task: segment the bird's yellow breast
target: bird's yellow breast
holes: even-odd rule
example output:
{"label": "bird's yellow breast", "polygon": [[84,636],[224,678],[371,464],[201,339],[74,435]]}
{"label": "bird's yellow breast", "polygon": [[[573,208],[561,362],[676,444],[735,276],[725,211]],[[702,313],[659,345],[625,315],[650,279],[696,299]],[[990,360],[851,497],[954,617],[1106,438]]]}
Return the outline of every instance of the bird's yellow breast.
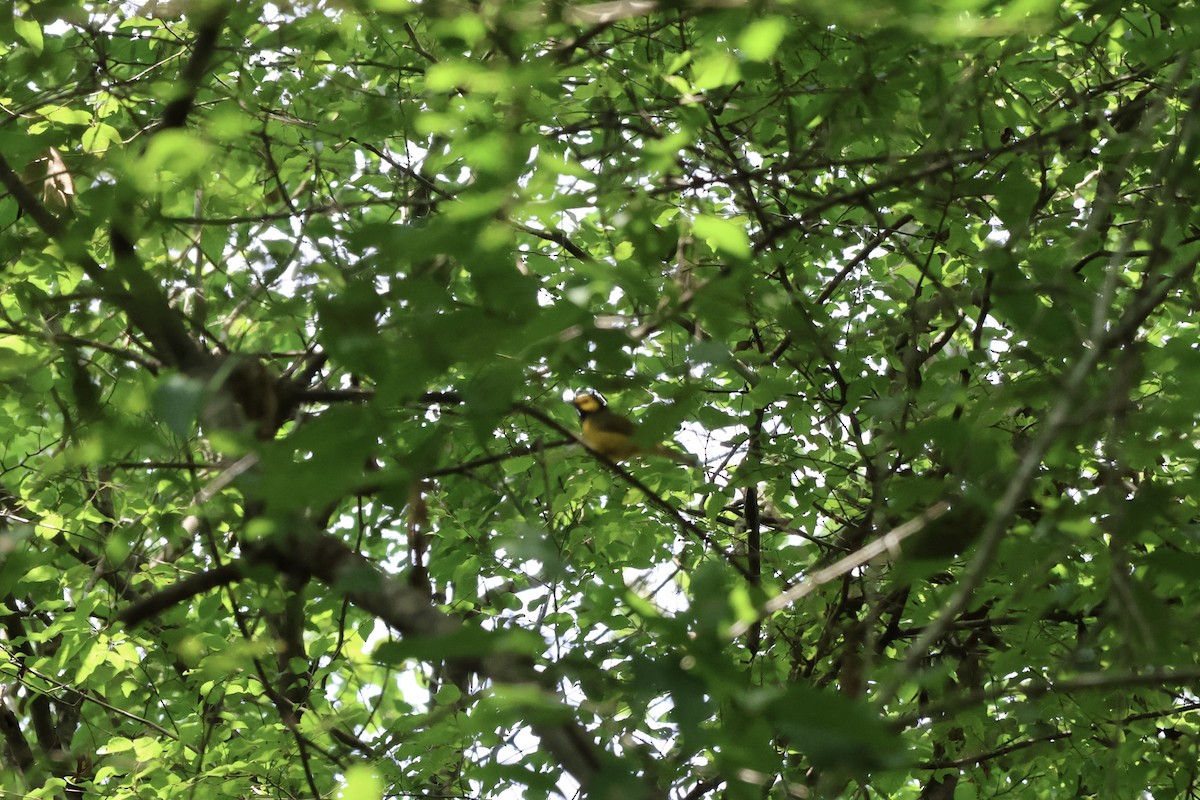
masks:
{"label": "bird's yellow breast", "polygon": [[603,425],[603,421],[590,416],[582,419],[582,438],[585,444],[592,450],[612,460],[621,460],[629,457],[639,452],[640,448],[632,441],[630,433],[608,429]]}

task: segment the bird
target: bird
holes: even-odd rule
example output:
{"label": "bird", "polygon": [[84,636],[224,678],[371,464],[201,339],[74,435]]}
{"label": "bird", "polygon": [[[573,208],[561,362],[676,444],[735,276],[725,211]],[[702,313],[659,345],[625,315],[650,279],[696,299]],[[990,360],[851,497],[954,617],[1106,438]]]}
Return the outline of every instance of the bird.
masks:
{"label": "bird", "polygon": [[637,428],[631,420],[611,410],[602,398],[592,393],[579,393],[572,399],[581,420],[581,438],[584,444],[595,453],[612,461],[621,461],[636,455],[648,455],[664,457],[681,464],[697,466],[698,462],[692,454],[683,453],[663,445],[644,446],[635,441]]}

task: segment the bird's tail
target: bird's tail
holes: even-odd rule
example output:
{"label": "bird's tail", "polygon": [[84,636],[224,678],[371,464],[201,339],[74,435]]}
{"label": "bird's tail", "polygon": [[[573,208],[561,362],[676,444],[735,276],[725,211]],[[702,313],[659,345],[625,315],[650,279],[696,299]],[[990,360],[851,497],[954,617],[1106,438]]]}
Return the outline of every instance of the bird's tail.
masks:
{"label": "bird's tail", "polygon": [[698,468],[702,466],[700,460],[692,454],[659,444],[654,447],[650,452],[653,455],[663,457],[671,460],[682,465]]}

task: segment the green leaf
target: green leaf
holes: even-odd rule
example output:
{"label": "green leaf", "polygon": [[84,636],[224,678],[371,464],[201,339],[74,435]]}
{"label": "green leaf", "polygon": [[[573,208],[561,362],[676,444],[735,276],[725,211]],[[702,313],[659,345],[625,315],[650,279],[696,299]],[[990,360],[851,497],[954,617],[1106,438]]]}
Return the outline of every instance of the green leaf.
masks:
{"label": "green leaf", "polygon": [[15,16],[12,21],[13,28],[19,38],[23,41],[36,53],[42,53],[44,46],[44,39],[41,25],[37,21]]}
{"label": "green leaf", "polygon": [[134,742],[130,739],[123,737],[115,737],[115,736],[105,741],[107,742],[98,749],[99,754],[107,754],[123,752],[132,750],[134,746]]}
{"label": "green leaf", "polygon": [[194,431],[208,392],[206,385],[199,380],[177,373],[172,373],[159,383],[154,394],[154,405],[157,416],[175,435],[182,439],[190,437]]}
{"label": "green leaf", "polygon": [[137,162],[136,175],[140,186],[154,186],[160,173],[168,173],[180,178],[196,175],[208,164],[211,152],[209,145],[195,133],[185,130],[172,129],[159,132],[150,142],[145,153]]}
{"label": "green leaf", "polygon": [[1038,197],[1039,188],[1015,165],[1004,174],[995,190],[997,212],[1008,231],[1023,235],[1029,223],[1029,216]]}
{"label": "green leaf", "polygon": [[706,241],[714,250],[739,259],[747,258],[752,254],[749,238],[743,225],[738,224],[737,220],[702,215],[693,218],[693,229],[698,236]]}
{"label": "green leaf", "polygon": [[76,684],[83,684],[100,665],[106,663],[108,658],[108,646],[107,637],[101,636],[94,640],[86,643],[75,678]]}
{"label": "green leaf", "polygon": [[385,786],[379,774],[371,766],[364,764],[353,764],[345,772],[345,779],[339,797],[343,800],[381,800],[384,794]]}
{"label": "green leaf", "polygon": [[110,146],[121,143],[119,131],[114,127],[105,123],[97,123],[92,125],[84,132],[81,140],[84,150],[89,153],[101,153],[107,150]]}
{"label": "green leaf", "polygon": [[737,40],[739,50],[743,53],[746,58],[755,61],[768,61],[773,57],[788,32],[788,23],[783,17],[771,17],[753,21],[742,30]]}
{"label": "green leaf", "polygon": [[48,121],[64,125],[89,125],[92,121],[92,114],[84,110],[73,109],[63,106],[49,106],[38,109],[38,114]]}
{"label": "green leaf", "polygon": [[709,90],[736,83],[740,78],[740,69],[736,59],[730,53],[715,53],[703,57],[697,60],[692,67],[693,75],[692,83],[696,90]]}
{"label": "green leaf", "polygon": [[770,691],[750,697],[751,707],[766,713],[783,736],[824,768],[832,767],[855,770],[870,770],[899,764],[905,752],[901,740],[880,718],[865,705],[834,693],[798,684],[790,686],[782,696]]}

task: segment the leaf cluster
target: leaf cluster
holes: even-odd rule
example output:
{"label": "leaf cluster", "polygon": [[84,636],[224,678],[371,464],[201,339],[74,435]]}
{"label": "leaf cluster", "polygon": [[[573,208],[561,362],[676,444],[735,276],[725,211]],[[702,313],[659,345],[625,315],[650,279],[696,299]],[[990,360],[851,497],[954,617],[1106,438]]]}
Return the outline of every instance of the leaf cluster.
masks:
{"label": "leaf cluster", "polygon": [[[27,796],[380,796],[993,797],[1187,796],[1197,780],[1195,635],[1200,635],[1196,438],[1200,337],[1195,320],[1200,96],[1190,67],[1200,16],[1187,6],[1062,3],[500,3],[152,3],[139,7],[67,2],[21,4],[0,35],[0,365],[0,786]],[[650,440],[672,440],[704,462],[696,471],[653,457],[610,465],[578,445],[572,393],[598,390]]]}

